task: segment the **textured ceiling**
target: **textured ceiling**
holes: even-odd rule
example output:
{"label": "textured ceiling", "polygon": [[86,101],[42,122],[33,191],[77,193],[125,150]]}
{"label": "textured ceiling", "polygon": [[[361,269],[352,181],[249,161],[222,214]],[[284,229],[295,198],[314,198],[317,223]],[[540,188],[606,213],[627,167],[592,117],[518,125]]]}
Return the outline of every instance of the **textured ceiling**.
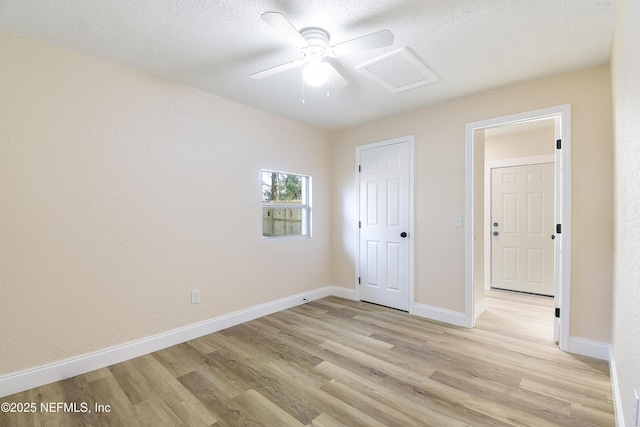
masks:
{"label": "textured ceiling", "polygon": [[[324,128],[336,129],[548,75],[608,63],[610,56],[616,0],[341,0],[290,1],[278,0],[0,0],[0,28],[143,70],[250,106]],[[251,73],[300,58],[300,53],[259,17],[265,11],[281,12],[298,30],[308,27],[321,27],[328,31],[333,44],[387,28],[395,34],[394,45],[336,59],[333,65],[350,81],[348,86],[327,96],[326,88],[303,88],[300,67],[260,80],[249,79]],[[437,82],[404,92],[393,94],[354,70],[355,66],[401,47],[407,47],[439,77]]]}

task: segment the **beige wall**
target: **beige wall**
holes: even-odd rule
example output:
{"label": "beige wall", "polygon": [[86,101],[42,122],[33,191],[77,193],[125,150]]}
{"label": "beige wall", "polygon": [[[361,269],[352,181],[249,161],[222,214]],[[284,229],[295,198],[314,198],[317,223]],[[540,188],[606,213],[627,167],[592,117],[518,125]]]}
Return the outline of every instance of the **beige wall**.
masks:
{"label": "beige wall", "polygon": [[616,224],[614,238],[615,242],[614,305],[612,350],[616,371],[611,373],[618,378],[622,413],[616,414],[620,418],[624,417],[625,425],[629,426],[633,425],[633,389],[640,391],[640,57],[638,53],[638,42],[640,38],[640,2],[633,0],[621,0],[618,4],[618,16],[613,48],[612,67],[613,104],[615,124],[615,220]]}
{"label": "beige wall", "polygon": [[[555,119],[548,119],[544,121],[550,125],[544,128],[521,132],[517,130],[513,133],[493,135],[489,131],[485,136],[485,160],[489,161],[532,156],[554,154],[555,146]],[[523,125],[512,125],[512,127],[517,127]]]}
{"label": "beige wall", "polygon": [[[329,234],[330,150],[327,133],[102,60],[0,31],[0,293],[0,376],[111,347],[330,284]],[[260,171],[263,167],[313,176],[313,239],[274,243],[261,242]],[[202,303],[190,305],[190,290],[201,289]]]}
{"label": "beige wall", "polygon": [[415,302],[458,312],[464,312],[464,229],[452,228],[452,215],[464,212],[465,194],[465,123],[568,103],[572,104],[573,227],[571,336],[602,342],[609,342],[611,326],[612,240],[612,132],[610,78],[608,65],[530,82],[347,129],[333,134],[333,225],[332,230],[333,284],[354,288],[355,222],[343,213],[355,211],[354,188],[354,146],[410,134],[415,135],[415,159],[416,235]]}

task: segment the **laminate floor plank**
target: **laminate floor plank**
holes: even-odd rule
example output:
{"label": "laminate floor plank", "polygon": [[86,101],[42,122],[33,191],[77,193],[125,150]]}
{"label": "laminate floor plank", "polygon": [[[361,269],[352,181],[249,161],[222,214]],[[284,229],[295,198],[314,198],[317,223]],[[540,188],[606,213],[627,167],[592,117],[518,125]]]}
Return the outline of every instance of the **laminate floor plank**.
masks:
{"label": "laminate floor plank", "polygon": [[[275,361],[265,368],[264,375],[270,377],[274,382],[278,384],[278,393],[274,393],[270,391],[265,396],[284,409],[289,413],[305,424],[309,423],[319,415],[322,411],[314,402],[305,399],[298,395],[290,393],[290,384],[304,384],[312,388],[318,389],[329,380],[323,375],[284,361]],[[323,380],[319,380],[322,375]]]}
{"label": "laminate floor plank", "polygon": [[[276,427],[288,426],[327,427],[417,427],[550,426],[607,427],[615,425],[608,362],[562,352],[553,341],[553,299],[496,291],[486,293],[486,309],[472,330],[429,320],[381,306],[333,297],[320,299],[105,368],[2,398],[0,402],[37,404],[37,411],[30,413],[0,412],[0,426],[139,426]],[[67,403],[67,410],[89,405],[90,411],[56,410],[56,402]],[[54,404],[51,411],[42,411],[40,405]]]}
{"label": "laminate floor plank", "polygon": [[575,401],[580,401],[587,404],[590,407],[605,412],[610,410],[612,403],[611,395],[597,391],[585,393],[578,393],[566,389],[539,383],[524,378],[520,383],[519,387],[532,392],[552,397],[557,399],[561,399],[565,400],[569,403]]}
{"label": "laminate floor plank", "polygon": [[[101,426],[124,425],[135,427],[143,425],[138,420],[134,406],[113,376],[108,376],[92,382],[91,393],[94,400],[89,416],[93,419],[83,421],[82,425],[97,425]],[[109,408],[102,411],[96,411],[96,404]],[[71,417],[77,419],[87,417],[86,413]],[[51,424],[54,425],[65,425],[63,424]]]}
{"label": "laminate floor plank", "polygon": [[107,377],[112,375],[111,370],[107,367],[93,371],[89,372],[83,375],[83,377],[88,381],[86,382],[91,382],[99,379]]}
{"label": "laminate floor plank", "polygon": [[[292,393],[290,384],[298,382],[305,385],[309,385],[313,387],[317,385],[310,381],[300,381],[301,375],[289,382],[283,384],[284,379],[291,376],[291,372],[295,371],[294,367],[290,366],[285,370],[279,371],[279,375],[274,375],[269,368],[272,365],[277,365],[278,361],[274,361],[269,365],[265,365],[257,369],[237,363],[230,359],[223,362],[229,372],[230,371],[238,378],[238,382],[242,382],[246,385],[244,390],[253,389],[274,402],[278,402],[284,410],[299,417],[303,424],[310,421],[318,415],[321,411],[317,410],[310,402],[302,400],[297,393]],[[225,360],[223,355],[215,354],[218,360]]]}
{"label": "laminate floor plank", "polygon": [[[432,360],[431,364],[435,369],[473,372],[476,376],[488,378],[503,378],[513,381],[519,381],[523,378],[535,379],[544,378],[557,384],[564,381],[570,384],[583,384],[595,389],[602,388],[606,390],[610,388],[608,378],[602,379],[592,378],[593,371],[587,366],[580,364],[578,360],[574,360],[572,369],[566,371],[558,369],[558,364],[549,360],[523,353],[522,347],[517,351],[504,349],[500,354],[499,363],[487,363],[495,354],[495,347],[482,342],[475,343],[472,352],[465,348],[458,347],[452,343],[441,343],[435,344],[431,342],[426,346],[404,344],[396,346],[393,351],[400,352],[400,348],[404,348],[402,354],[406,360],[420,361],[423,357],[427,356]],[[508,385],[517,385],[515,384],[504,383]]]}
{"label": "laminate floor plank", "polygon": [[327,341],[320,346],[371,368],[392,376],[402,379],[414,379],[417,377],[424,378],[432,375],[435,369],[426,364],[414,364],[400,358],[394,359],[398,362],[390,362],[374,356],[344,344],[332,341]]}
{"label": "laminate floor plank", "polygon": [[277,379],[290,389],[294,389],[301,400],[309,402],[321,412],[325,412],[341,422],[351,427],[382,427],[386,425],[373,418],[369,415],[324,391],[311,385],[298,381],[285,373],[276,365],[267,367]]}
{"label": "laminate floor plank", "polygon": [[492,398],[498,400],[503,404],[543,418],[551,418],[555,425],[567,425],[571,420],[571,403],[547,396],[539,395],[526,390],[522,390],[517,387],[506,387],[500,384],[489,381],[479,381],[472,377],[446,374],[438,371],[431,376],[430,379],[449,386],[459,389],[463,389],[470,393],[480,396],[490,394]]}
{"label": "laminate floor plank", "polygon": [[237,426],[241,427],[248,426],[261,426],[261,424],[252,419],[244,412],[242,407],[232,398],[228,398],[224,393],[219,393],[214,383],[208,379],[203,377],[200,372],[192,372],[183,376],[178,379],[186,389],[199,399],[199,400],[215,417],[219,419],[214,425],[220,427]]}
{"label": "laminate floor plank", "polygon": [[310,423],[306,425],[309,427],[349,427],[342,423],[325,413],[322,413]]}
{"label": "laminate floor plank", "polygon": [[157,392],[140,370],[135,367],[135,360],[130,360],[114,365],[109,368],[112,374],[131,402],[135,405],[143,402],[147,399],[151,398],[157,394]]}
{"label": "laminate floor plank", "polygon": [[153,396],[148,399],[134,406],[136,417],[142,426],[146,426],[171,425],[175,426],[184,425],[184,424],[173,410],[167,406],[163,399],[158,396]]}
{"label": "laminate floor plank", "polygon": [[467,417],[463,416],[453,418],[445,414],[448,410],[438,407],[441,412],[432,408],[437,407],[432,400],[426,405],[424,397],[418,393],[407,394],[403,391],[399,393],[393,392],[393,388],[388,386],[390,381],[398,382],[398,379],[391,379],[387,376],[382,376],[378,373],[363,370],[359,372],[324,361],[314,369],[325,373],[334,379],[377,400],[382,401],[387,405],[399,411],[405,411],[411,407],[409,414],[418,419],[422,420],[423,425],[431,425],[441,427],[458,427],[472,425],[457,419]]}
{"label": "laminate floor plank", "polygon": [[180,376],[197,369],[207,360],[201,353],[188,343],[182,343],[177,345],[160,350],[154,353],[155,359],[160,363],[175,377]]}
{"label": "laminate floor plank", "polygon": [[[485,413],[497,419],[502,419],[503,408],[498,404],[479,396],[474,395],[465,388],[458,389],[429,378],[436,372],[430,368],[424,368],[419,365],[405,362],[400,362],[405,366],[399,366],[336,343],[328,341],[321,346],[331,349],[344,355],[385,373],[389,376],[408,384],[413,387],[429,394],[434,400],[441,401],[450,400],[471,403],[478,407],[485,408],[485,412],[493,408],[492,412]],[[516,412],[516,417],[525,414],[518,408],[514,408],[512,412]],[[550,423],[546,424],[543,420],[539,420],[540,425],[553,425]],[[528,416],[529,420],[534,419],[534,416]]]}
{"label": "laminate floor plank", "polygon": [[134,365],[140,371],[157,394],[163,399],[165,403],[182,421],[186,425],[211,425],[217,420],[198,399],[185,388],[155,357],[156,353],[152,353],[133,360]]}
{"label": "laminate floor plank", "polygon": [[386,400],[376,399],[347,386],[335,380],[331,380],[322,386],[322,390],[337,398],[351,406],[365,413],[369,414],[374,418],[380,421],[385,425],[401,426],[408,427],[422,427],[424,423],[406,413],[397,410],[386,404]]}
{"label": "laminate floor plank", "polygon": [[246,325],[245,335],[241,336],[233,335],[242,342],[246,342],[251,344],[252,350],[257,349],[267,357],[267,364],[272,360],[277,360],[281,359],[310,368],[320,363],[322,359],[305,351],[303,346],[293,346],[289,345],[290,339],[282,334],[263,334],[259,328],[259,322],[253,322],[249,325]]}
{"label": "laminate floor plank", "polygon": [[[313,328],[314,333],[327,337],[332,337],[336,334],[344,335],[355,334],[365,337],[371,335],[371,326],[362,322],[356,322],[350,317],[342,317],[340,321],[330,315],[326,315],[318,319],[312,319],[302,314],[294,308],[281,314],[285,317],[303,328]],[[344,319],[350,319],[348,322]]]}
{"label": "laminate floor plank", "polygon": [[255,390],[251,389],[234,399],[243,409],[244,413],[251,417],[257,422],[264,425],[269,425],[287,427],[305,427],[302,423]]}

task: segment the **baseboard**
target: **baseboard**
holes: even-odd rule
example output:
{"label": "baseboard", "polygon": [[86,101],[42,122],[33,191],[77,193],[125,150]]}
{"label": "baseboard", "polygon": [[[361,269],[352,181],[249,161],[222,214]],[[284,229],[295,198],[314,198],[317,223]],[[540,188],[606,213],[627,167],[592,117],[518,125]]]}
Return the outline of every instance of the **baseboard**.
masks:
{"label": "baseboard", "polygon": [[616,422],[616,427],[625,427],[624,413],[619,385],[615,357],[611,346],[609,356],[609,368],[611,381],[613,402],[614,410],[614,414]]}
{"label": "baseboard", "polygon": [[82,374],[156,351],[230,327],[311,301],[331,295],[348,298],[350,294],[348,289],[330,286],[280,299],[225,315],[202,322],[111,348],[20,372],[0,377],[0,398],[36,387]]}
{"label": "baseboard", "polygon": [[578,338],[570,337],[569,342],[568,352],[607,361],[610,359],[610,345],[605,343]]}
{"label": "baseboard", "polygon": [[485,312],[487,307],[486,304],[485,300],[483,299],[480,303],[475,305],[474,313],[475,319],[473,320],[476,320]]}
{"label": "baseboard", "polygon": [[[336,286],[327,286],[238,311],[202,322],[107,349],[24,371],[0,377],[0,397],[2,397],[99,369],[175,345],[246,322],[311,301],[329,296],[334,296],[352,300],[357,300],[355,290]],[[463,327],[468,327],[468,322],[464,313],[457,312],[421,304],[414,304],[414,315]],[[610,345],[577,338],[571,338],[569,351],[575,353],[604,360],[610,360]]]}
{"label": "baseboard", "polygon": [[330,286],[330,291],[332,296],[334,296],[342,298],[356,301],[357,300],[356,293],[355,289],[351,289],[342,287],[334,286]]}
{"label": "baseboard", "polygon": [[468,321],[465,313],[458,312],[416,303],[414,306],[414,312],[413,314],[433,320],[447,323],[458,326],[468,327]]}

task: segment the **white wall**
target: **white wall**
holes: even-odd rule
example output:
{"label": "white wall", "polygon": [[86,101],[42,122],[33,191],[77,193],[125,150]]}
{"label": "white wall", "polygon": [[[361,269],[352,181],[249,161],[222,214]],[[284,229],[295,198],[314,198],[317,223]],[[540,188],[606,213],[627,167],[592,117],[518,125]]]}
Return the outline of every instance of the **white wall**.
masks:
{"label": "white wall", "polygon": [[[329,231],[330,149],[325,132],[103,60],[0,31],[0,271],[0,376],[112,347],[330,284]],[[313,239],[277,243],[262,243],[260,171],[263,167],[313,176]],[[190,305],[190,290],[201,289],[202,303]]]}
{"label": "white wall", "polygon": [[613,332],[613,358],[615,371],[611,374],[617,379],[620,404],[617,415],[619,419],[624,418],[624,425],[620,419],[619,425],[632,426],[633,389],[640,391],[640,56],[638,52],[640,37],[640,3],[636,0],[619,0],[618,5],[618,15],[613,47],[612,68],[613,105],[615,130],[615,248]]}
{"label": "white wall", "polygon": [[332,160],[334,170],[332,245],[333,285],[355,288],[355,222],[355,193],[354,146],[410,134],[415,136],[416,204],[415,219],[416,303],[456,312],[464,312],[464,229],[452,227],[453,214],[464,212],[465,192],[465,123],[568,103],[572,105],[573,228],[571,336],[603,343],[611,342],[612,231],[613,227],[612,198],[612,141],[611,100],[609,66],[598,67],[538,80],[362,125],[334,133]]}

